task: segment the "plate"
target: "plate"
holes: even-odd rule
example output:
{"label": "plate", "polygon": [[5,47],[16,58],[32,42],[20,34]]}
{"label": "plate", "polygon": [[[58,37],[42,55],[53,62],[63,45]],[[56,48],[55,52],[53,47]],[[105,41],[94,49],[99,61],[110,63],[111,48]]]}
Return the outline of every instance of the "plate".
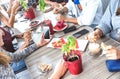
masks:
{"label": "plate", "polygon": [[[82,39],[77,39],[77,50],[84,51],[85,51],[86,48],[88,43],[88,40]],[[54,47],[52,44],[52,43],[61,39],[62,38],[53,38],[49,44],[46,46],[48,47],[61,49],[61,47]],[[63,38],[65,41],[67,40]]]}
{"label": "plate", "polygon": [[54,40],[52,40],[51,44],[53,48],[61,48],[64,43],[65,45],[65,42],[66,44],[65,39],[61,38],[57,39],[59,38],[54,38]]}
{"label": "plate", "polygon": [[59,28],[59,26],[55,25],[53,28],[53,30],[58,32],[61,31],[65,30],[68,26],[67,27],[67,23],[64,23],[65,26],[63,28]]}
{"label": "plate", "polygon": [[31,27],[35,27],[39,25],[39,21],[33,21],[28,25]]}

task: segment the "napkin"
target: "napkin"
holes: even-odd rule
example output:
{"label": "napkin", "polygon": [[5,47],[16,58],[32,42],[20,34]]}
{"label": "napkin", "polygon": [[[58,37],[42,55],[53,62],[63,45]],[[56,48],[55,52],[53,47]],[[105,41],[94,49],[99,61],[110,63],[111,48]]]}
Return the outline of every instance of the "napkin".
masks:
{"label": "napkin", "polygon": [[113,72],[120,71],[120,59],[116,60],[106,60],[106,66],[110,72]]}

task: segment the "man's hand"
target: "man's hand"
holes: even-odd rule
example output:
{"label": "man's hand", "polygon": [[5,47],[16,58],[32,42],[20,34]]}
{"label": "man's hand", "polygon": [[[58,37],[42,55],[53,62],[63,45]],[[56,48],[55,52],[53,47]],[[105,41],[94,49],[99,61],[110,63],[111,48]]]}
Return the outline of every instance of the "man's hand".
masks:
{"label": "man's hand", "polygon": [[110,45],[111,46],[106,46],[104,50],[103,51],[104,54],[106,54],[107,59],[120,59],[120,50],[119,50],[116,48]]}
{"label": "man's hand", "polygon": [[102,35],[102,31],[98,29],[96,29],[96,30],[92,32],[86,36],[85,35],[85,39],[90,40],[88,41],[94,42],[98,40]]}

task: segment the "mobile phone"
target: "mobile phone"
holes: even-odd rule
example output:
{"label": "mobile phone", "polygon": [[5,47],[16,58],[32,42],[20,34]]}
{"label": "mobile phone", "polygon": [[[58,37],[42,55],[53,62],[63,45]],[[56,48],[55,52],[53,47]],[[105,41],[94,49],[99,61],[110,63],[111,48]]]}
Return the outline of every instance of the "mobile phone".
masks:
{"label": "mobile phone", "polygon": [[82,29],[84,30],[81,30],[73,34],[73,36],[77,38],[89,32],[87,29]]}
{"label": "mobile phone", "polygon": [[46,39],[50,39],[50,28],[45,26],[43,27],[44,35],[45,40]]}
{"label": "mobile phone", "polygon": [[35,43],[36,42],[40,39],[42,31],[43,33],[44,31],[44,39],[50,39],[50,31],[49,27],[42,26],[44,27],[42,29],[41,27],[37,28],[38,29],[34,32],[33,30],[32,37],[32,39]]}

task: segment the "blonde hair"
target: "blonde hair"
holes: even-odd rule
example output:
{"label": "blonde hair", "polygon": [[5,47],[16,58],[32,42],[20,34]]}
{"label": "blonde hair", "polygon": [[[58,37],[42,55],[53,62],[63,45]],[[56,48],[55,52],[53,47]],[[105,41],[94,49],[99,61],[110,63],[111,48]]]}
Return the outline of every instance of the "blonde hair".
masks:
{"label": "blonde hair", "polygon": [[7,66],[10,62],[10,57],[5,54],[6,53],[0,52],[0,65],[3,65]]}

